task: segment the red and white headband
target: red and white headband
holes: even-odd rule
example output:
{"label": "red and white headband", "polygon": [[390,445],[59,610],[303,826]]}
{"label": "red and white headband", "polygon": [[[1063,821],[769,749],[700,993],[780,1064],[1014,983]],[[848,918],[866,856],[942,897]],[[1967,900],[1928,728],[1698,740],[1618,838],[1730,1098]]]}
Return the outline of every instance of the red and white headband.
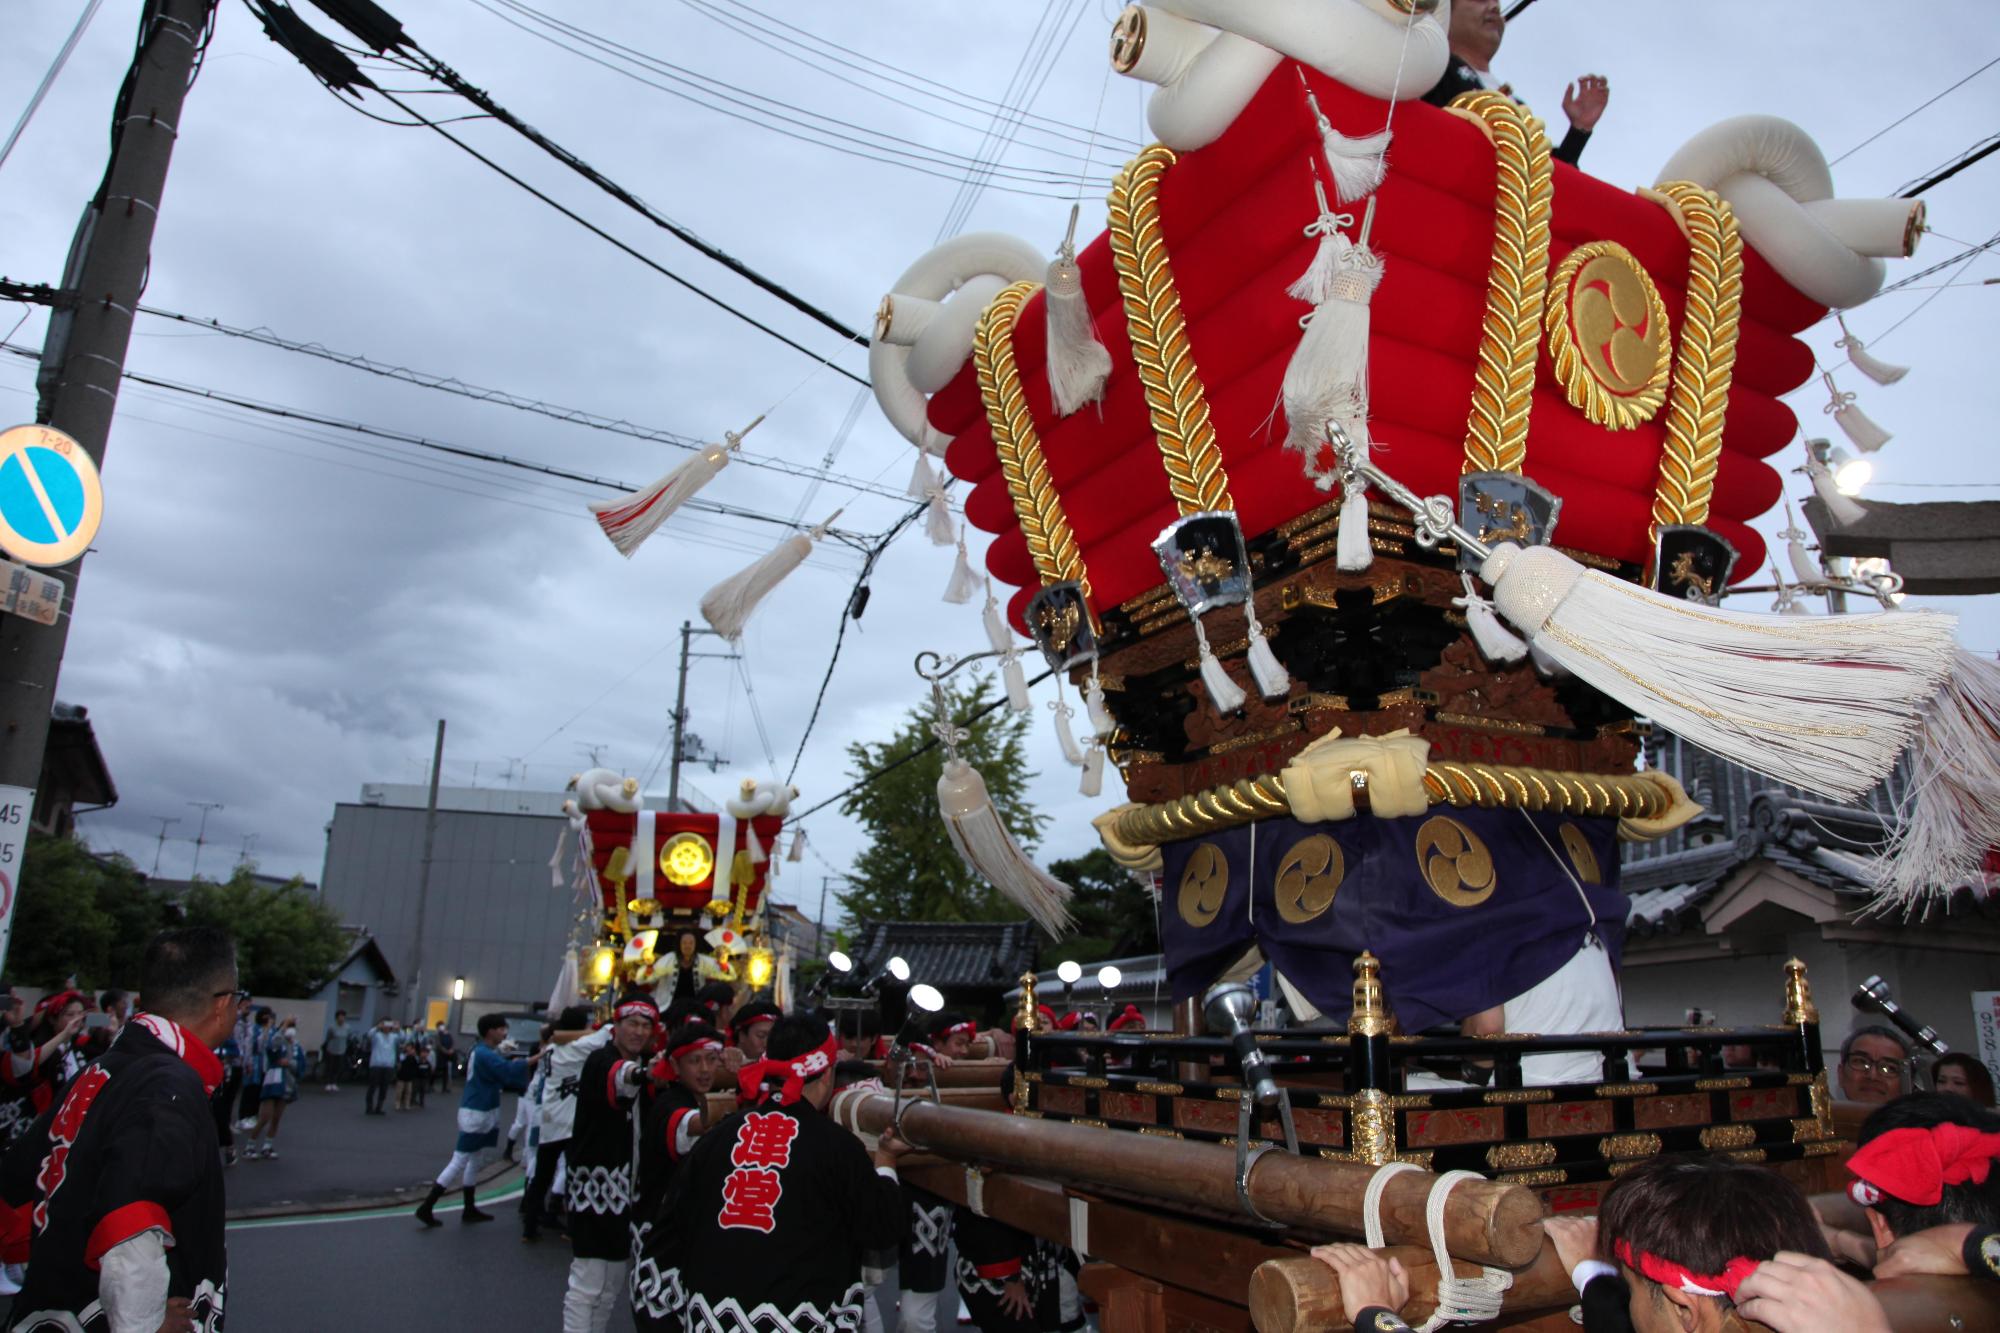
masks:
{"label": "red and white headband", "polygon": [[976,1035],[978,1030],[976,1022],[968,1020],[953,1024],[932,1034],[937,1041],[942,1042],[959,1033],[964,1033],[969,1036]]}
{"label": "red and white headband", "polygon": [[[753,1105],[774,1097],[780,1106],[797,1101],[803,1094],[804,1085],[827,1073],[842,1054],[838,1034],[831,1034],[821,1047],[789,1059],[766,1058],[746,1065],[738,1072],[739,1104]],[[766,1081],[775,1078],[782,1079],[776,1089],[766,1088]]]}
{"label": "red and white headband", "polygon": [[705,1035],[696,1038],[674,1049],[668,1053],[670,1059],[676,1061],[688,1055],[704,1051],[720,1051],[724,1049],[722,1041],[712,1036]]}
{"label": "red and white headband", "polygon": [[1889,1130],[1858,1149],[1848,1161],[1848,1169],[1858,1178],[1847,1187],[1851,1200],[1864,1207],[1874,1206],[1887,1196],[1915,1206],[1932,1207],[1942,1202],[1944,1186],[1986,1182],[2000,1153],[2000,1133],[1985,1132],[1971,1126],[1947,1123],[1922,1128],[1912,1127]]}
{"label": "red and white headband", "polygon": [[641,1015],[653,1021],[658,1020],[658,1009],[650,1000],[642,998],[632,998],[619,1002],[614,1010],[614,1022],[635,1015]]}
{"label": "red and white headband", "polygon": [[1760,1261],[1742,1256],[1731,1258],[1720,1274],[1698,1274],[1680,1264],[1648,1252],[1636,1250],[1628,1241],[1620,1240],[1614,1243],[1615,1254],[1625,1264],[1650,1280],[1692,1294],[1713,1297],[1724,1297],[1734,1302],[1739,1285],[1759,1268]]}

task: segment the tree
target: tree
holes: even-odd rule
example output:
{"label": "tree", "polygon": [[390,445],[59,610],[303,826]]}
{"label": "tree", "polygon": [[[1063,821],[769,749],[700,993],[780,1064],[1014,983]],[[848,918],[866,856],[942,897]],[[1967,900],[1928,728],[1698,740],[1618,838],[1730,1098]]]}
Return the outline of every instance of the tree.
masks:
{"label": "tree", "polygon": [[[953,847],[941,818],[936,789],[946,757],[942,746],[911,758],[925,743],[935,740],[936,710],[927,704],[912,710],[895,737],[881,744],[852,743],[847,749],[857,778],[883,773],[843,801],[842,812],[858,820],[870,834],[870,847],[859,857],[840,901],[857,918],[921,921],[987,921],[1019,919],[1024,913],[989,884],[971,874]],[[1025,848],[1035,845],[1047,820],[1028,804],[1024,792],[1030,776],[1023,743],[1029,719],[1004,708],[982,712],[999,697],[993,679],[981,676],[970,690],[945,688],[946,712],[970,733],[959,745],[960,755],[979,770],[1004,825]]]}
{"label": "tree", "polygon": [[1071,960],[1084,964],[1160,951],[1153,895],[1115,862],[1101,846],[1080,857],[1052,862],[1048,873],[1074,888],[1070,909],[1076,932],[1041,952],[1044,967]]}
{"label": "tree", "polygon": [[196,881],[186,898],[185,913],[189,925],[212,925],[228,929],[236,938],[242,987],[263,995],[300,997],[310,992],[328,977],[347,954],[349,942],[336,913],[306,889],[299,876],[276,888],[255,878],[253,865],[240,864],[226,883]]}
{"label": "tree", "polygon": [[85,988],[137,988],[145,950],[152,937],[168,920],[171,905],[149,888],[130,862],[119,856],[97,859],[83,843],[31,833],[23,860],[19,892],[6,963],[8,977],[24,984],[53,989],[74,975]]}

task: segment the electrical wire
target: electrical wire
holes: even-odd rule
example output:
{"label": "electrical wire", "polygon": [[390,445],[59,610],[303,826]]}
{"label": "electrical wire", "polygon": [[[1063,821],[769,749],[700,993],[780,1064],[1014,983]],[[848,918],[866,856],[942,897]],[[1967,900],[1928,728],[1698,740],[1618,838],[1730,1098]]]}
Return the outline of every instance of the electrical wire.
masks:
{"label": "electrical wire", "polygon": [[[692,452],[703,448],[705,441],[678,432],[640,425],[577,408],[565,407],[500,389],[468,384],[455,378],[373,360],[365,355],[333,351],[320,343],[289,340],[264,327],[243,328],[142,304],[139,313],[285,351],[310,356],[392,380],[534,414],[556,420]],[[900,501],[904,496],[900,489],[738,448],[732,457],[734,463]]]}
{"label": "electrical wire", "polygon": [[973,162],[965,173],[941,223],[936,239],[939,243],[960,231],[977,193],[973,184],[985,164],[997,162],[1004,149],[1003,131],[1015,112],[1015,103],[1025,107],[1033,100],[1026,94],[1037,63],[1045,54],[1047,47],[1059,25],[1060,6],[1068,0],[1045,0],[1045,5],[1004,93],[1001,106],[993,115],[976,151]]}
{"label": "electrical wire", "polygon": [[42,104],[53,84],[59,76],[91,23],[101,7],[103,0],[88,0],[83,12],[38,85],[4,143],[0,145],[0,167],[4,167],[6,161]]}
{"label": "electrical wire", "polygon": [[1951,161],[1908,183],[1896,190],[1896,198],[1917,198],[1931,188],[1952,178],[2000,149],[2000,134],[1994,134],[1971,147]]}
{"label": "electrical wire", "polygon": [[[776,32],[749,19],[736,20],[773,37],[779,47],[796,46],[818,47],[814,54],[955,107],[987,113],[1002,108],[1003,104],[848,47],[737,0],[721,0],[731,8],[784,31]],[[1057,130],[1082,130],[1080,126],[1051,117],[1031,114],[1029,119]],[[705,13],[718,7],[710,0],[682,0],[683,4]],[[1140,140],[1104,138],[1134,151],[1143,146]],[[839,59],[833,53],[856,58],[852,61]]]}
{"label": "electrical wire", "polygon": [[2000,57],[1996,57],[1952,84],[1829,162],[1828,167],[1836,165],[1878,140],[1949,94],[2000,63]]}

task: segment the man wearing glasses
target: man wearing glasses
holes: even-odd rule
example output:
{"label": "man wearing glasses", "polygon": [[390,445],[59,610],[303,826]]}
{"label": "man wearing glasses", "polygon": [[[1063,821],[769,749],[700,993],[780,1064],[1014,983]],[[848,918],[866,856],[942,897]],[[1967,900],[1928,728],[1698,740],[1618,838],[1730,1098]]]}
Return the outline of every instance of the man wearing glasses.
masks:
{"label": "man wearing glasses", "polygon": [[1905,1089],[1909,1052],[1900,1035],[1886,1027],[1872,1025],[1857,1028],[1843,1042],[1837,1076],[1840,1098],[1850,1102],[1873,1105],[1885,1103],[1902,1095]]}

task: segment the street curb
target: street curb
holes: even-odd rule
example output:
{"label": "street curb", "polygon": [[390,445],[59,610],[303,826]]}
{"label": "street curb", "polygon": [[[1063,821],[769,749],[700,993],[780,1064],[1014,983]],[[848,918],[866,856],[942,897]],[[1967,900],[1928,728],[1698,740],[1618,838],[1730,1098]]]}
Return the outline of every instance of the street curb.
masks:
{"label": "street curb", "polygon": [[[417,1204],[427,1196],[429,1185],[425,1184],[377,1195],[331,1202],[314,1203],[301,1201],[227,1210],[225,1216],[227,1222],[355,1212]],[[519,1164],[498,1160],[480,1173],[477,1184],[482,1187],[509,1173],[520,1170]]]}

